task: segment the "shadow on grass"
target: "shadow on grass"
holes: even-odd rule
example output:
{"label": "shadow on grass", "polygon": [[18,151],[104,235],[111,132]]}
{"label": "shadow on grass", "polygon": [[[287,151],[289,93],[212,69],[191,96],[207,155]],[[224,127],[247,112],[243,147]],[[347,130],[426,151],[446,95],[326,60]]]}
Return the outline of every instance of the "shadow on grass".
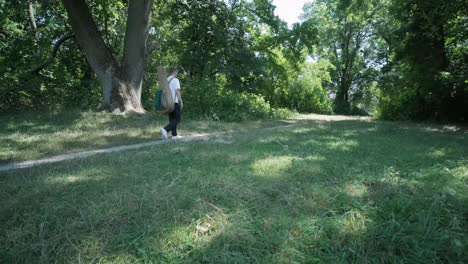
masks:
{"label": "shadow on grass", "polygon": [[466,259],[468,202],[466,193],[467,141],[457,133],[426,133],[416,130],[393,129],[391,124],[351,121],[307,122],[297,128],[273,130],[262,135],[244,134],[235,137],[235,144],[196,143],[168,145],[38,168],[0,175],[0,238],[0,262],[11,263],[89,262],[222,263],[351,263],[436,262],[461,263]]}
{"label": "shadow on grass", "polygon": [[0,130],[0,134],[6,135],[17,132],[24,133],[26,132],[31,133],[37,133],[41,134],[46,133],[50,133],[68,128],[68,127],[72,126],[79,120],[83,117],[83,112],[74,111],[76,112],[58,113],[26,113],[6,115],[1,115],[0,117],[1,123],[5,124]]}

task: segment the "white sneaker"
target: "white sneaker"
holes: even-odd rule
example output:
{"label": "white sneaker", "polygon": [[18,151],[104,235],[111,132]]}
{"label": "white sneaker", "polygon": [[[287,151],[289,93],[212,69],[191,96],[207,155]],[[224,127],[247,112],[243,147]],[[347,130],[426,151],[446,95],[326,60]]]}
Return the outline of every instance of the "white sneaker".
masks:
{"label": "white sneaker", "polygon": [[176,139],[175,140],[183,138],[183,137],[179,135],[177,136],[173,136],[172,139]]}
{"label": "white sneaker", "polygon": [[167,139],[168,138],[167,131],[163,128],[160,129],[162,139]]}

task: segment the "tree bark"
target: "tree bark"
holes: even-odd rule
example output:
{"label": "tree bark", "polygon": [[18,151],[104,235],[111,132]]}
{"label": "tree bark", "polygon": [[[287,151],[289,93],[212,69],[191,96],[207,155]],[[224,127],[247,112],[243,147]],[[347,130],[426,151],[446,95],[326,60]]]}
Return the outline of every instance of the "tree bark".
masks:
{"label": "tree bark", "polygon": [[131,112],[144,112],[141,102],[141,93],[144,71],[144,62],[146,39],[147,38],[152,0],[129,0],[126,34],[125,35],[124,55],[122,65],[118,64],[111,51],[111,48],[106,45],[93,19],[85,0],[62,0],[68,15],[70,23],[78,41],[85,54],[90,65],[96,75],[102,86],[102,103],[99,109],[122,113]]}
{"label": "tree bark", "polygon": [[127,23],[125,36],[124,49],[124,54],[122,64],[122,80],[126,83],[127,89],[119,92],[124,92],[130,96],[117,96],[116,99],[121,98],[124,100],[120,103],[126,107],[124,108],[134,108],[135,111],[144,110],[141,104],[141,100],[134,100],[141,97],[142,84],[143,80],[146,49],[146,45],[149,29],[149,23],[152,0],[134,0],[129,2]]}

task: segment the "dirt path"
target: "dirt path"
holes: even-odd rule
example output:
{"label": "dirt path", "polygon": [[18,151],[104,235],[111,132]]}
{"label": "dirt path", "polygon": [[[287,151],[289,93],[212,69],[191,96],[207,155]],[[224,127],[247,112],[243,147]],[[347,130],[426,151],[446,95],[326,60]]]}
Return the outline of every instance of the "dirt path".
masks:
{"label": "dirt path", "polygon": [[[211,140],[214,142],[228,144],[232,142],[221,139],[214,139],[225,134],[234,133],[229,131],[227,132],[220,132],[208,134],[191,134],[183,137],[183,138],[175,140],[171,139],[167,140],[160,140],[137,144],[119,146],[100,149],[75,153],[54,156],[47,158],[36,160],[31,160],[20,162],[12,163],[4,165],[0,165],[0,172],[9,171],[19,169],[35,167],[37,166],[65,161],[85,158],[97,155],[138,149],[151,146],[180,142],[206,141]],[[298,125],[300,123],[291,122],[291,124],[272,127],[264,128],[260,128],[260,130],[265,130],[286,128]]]}

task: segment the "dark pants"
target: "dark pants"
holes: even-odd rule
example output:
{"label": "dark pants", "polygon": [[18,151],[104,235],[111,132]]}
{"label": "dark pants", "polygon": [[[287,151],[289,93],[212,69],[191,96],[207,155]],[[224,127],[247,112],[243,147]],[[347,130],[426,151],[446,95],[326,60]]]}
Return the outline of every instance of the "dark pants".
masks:
{"label": "dark pants", "polygon": [[169,116],[169,124],[165,127],[163,128],[168,132],[172,131],[172,136],[177,136],[177,126],[181,120],[181,113],[180,106],[177,102],[176,104],[175,102],[174,111],[170,112],[168,116]]}

